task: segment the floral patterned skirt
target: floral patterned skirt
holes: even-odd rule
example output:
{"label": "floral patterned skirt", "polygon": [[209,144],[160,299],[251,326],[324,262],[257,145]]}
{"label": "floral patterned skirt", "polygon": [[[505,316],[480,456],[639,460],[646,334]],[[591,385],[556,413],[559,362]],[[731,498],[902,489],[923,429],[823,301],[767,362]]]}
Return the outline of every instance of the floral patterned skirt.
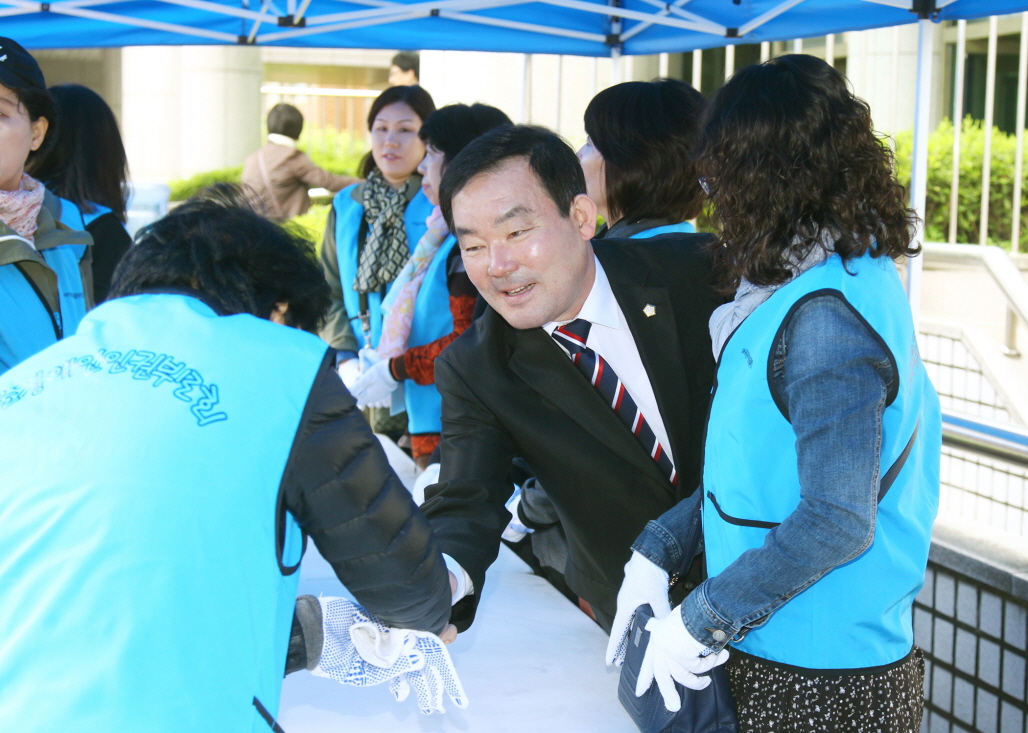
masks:
{"label": "floral patterned skirt", "polygon": [[726,666],[738,712],[739,733],[819,733],[823,732],[884,733],[918,733],[921,724],[923,703],[924,654],[916,645],[909,656],[899,664],[886,670],[875,673],[815,676],[777,666],[738,652],[733,652]]}

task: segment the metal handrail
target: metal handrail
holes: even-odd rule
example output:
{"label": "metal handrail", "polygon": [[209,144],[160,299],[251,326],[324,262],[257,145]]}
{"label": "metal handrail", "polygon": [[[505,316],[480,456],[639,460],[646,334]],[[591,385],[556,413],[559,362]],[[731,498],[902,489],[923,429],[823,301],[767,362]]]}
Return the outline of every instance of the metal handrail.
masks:
{"label": "metal handrail", "polygon": [[1019,355],[1016,345],[1016,318],[1020,317],[1023,323],[1028,324],[1028,283],[1006,251],[996,246],[988,245],[954,244],[927,242],[924,245],[924,255],[927,260],[957,264],[966,264],[970,262],[983,264],[1007,300],[1007,316],[1005,332],[1005,353],[1010,356]]}
{"label": "metal handrail", "polygon": [[1009,425],[944,411],[942,418],[943,443],[949,445],[982,453],[1024,466],[1028,466],[1028,432]]}

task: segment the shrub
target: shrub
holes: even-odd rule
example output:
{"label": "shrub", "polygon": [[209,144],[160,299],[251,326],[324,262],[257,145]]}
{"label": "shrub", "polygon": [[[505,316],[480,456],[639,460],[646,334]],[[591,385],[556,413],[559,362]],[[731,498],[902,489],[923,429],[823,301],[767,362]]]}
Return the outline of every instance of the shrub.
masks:
{"label": "shrub", "polygon": [[[983,123],[967,117],[963,122],[961,134],[956,242],[979,243],[981,196],[985,135]],[[927,199],[926,204],[926,237],[928,241],[948,241],[949,229],[953,136],[953,124],[946,118],[929,137]],[[988,243],[1010,249],[1016,145],[1016,136],[993,129],[989,197]],[[908,188],[910,183],[913,135],[910,130],[895,136],[897,178]],[[1023,252],[1028,242],[1028,161],[1026,161],[1022,185],[1022,205],[1020,235],[1020,247]]]}
{"label": "shrub", "polygon": [[294,233],[314,243],[319,256],[329,212],[331,208],[330,204],[312,205],[306,213],[293,218],[287,222],[286,227]]}
{"label": "shrub", "polygon": [[191,197],[207,186],[220,182],[240,183],[242,171],[241,167],[209,171],[197,174],[188,178],[175,180],[169,183],[171,191],[170,201],[183,201]]}

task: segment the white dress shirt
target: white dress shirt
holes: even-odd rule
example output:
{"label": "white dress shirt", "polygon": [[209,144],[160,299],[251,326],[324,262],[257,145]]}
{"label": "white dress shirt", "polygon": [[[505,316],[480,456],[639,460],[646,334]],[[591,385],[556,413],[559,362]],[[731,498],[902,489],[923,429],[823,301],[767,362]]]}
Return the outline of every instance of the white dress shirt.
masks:
{"label": "white dress shirt", "polygon": [[[674,459],[663,420],[648,376],[643,365],[634,339],[600,262],[595,259],[596,274],[592,288],[576,318],[586,320],[592,323],[587,340],[586,346],[602,357],[617,375],[641,411],[663,449],[673,463]],[[566,322],[552,322],[544,325],[543,329],[549,334]]]}
{"label": "white dress shirt", "polygon": [[[577,316],[592,323],[586,345],[606,361],[621,381],[641,411],[663,449],[673,463],[674,459],[664,423],[648,376],[642,363],[636,343],[614,294],[602,265],[594,254],[595,276],[591,290]],[[457,589],[452,596],[453,603],[474,592],[474,587],[469,575],[452,557],[443,554],[446,565],[458,580]],[[548,335],[566,322],[550,322],[542,326]],[[571,354],[561,347],[570,358]]]}

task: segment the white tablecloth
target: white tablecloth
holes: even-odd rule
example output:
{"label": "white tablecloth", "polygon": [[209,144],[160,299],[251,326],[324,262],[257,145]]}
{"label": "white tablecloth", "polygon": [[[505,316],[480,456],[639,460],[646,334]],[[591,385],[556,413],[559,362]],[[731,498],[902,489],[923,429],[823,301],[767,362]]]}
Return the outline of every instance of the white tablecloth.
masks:
{"label": "white tablecloth", "polygon": [[[465,711],[457,708],[445,697],[446,715],[423,716],[412,696],[402,703],[395,702],[385,685],[357,689],[301,671],[286,678],[278,720],[287,733],[402,733],[420,731],[465,731],[475,733],[550,733],[633,733],[637,730],[617,700],[618,670],[604,666],[605,633],[541,577],[534,576],[526,565],[504,546],[497,561],[490,569],[475,624],[449,648],[470,703]],[[311,542],[301,570],[300,594],[347,595]]]}

